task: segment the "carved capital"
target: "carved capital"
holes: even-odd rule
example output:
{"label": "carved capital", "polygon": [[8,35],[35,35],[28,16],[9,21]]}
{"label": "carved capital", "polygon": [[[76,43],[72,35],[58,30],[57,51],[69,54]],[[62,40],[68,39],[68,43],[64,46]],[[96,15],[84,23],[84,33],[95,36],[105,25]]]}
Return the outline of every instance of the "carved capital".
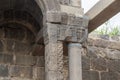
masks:
{"label": "carved capital", "polygon": [[[74,25],[63,25],[57,28],[58,31],[57,32],[58,38],[56,39],[63,41],[61,40],[69,42],[82,43],[83,42],[87,39],[88,35],[87,37],[88,33],[88,18],[86,17],[81,18],[78,22],[74,22],[73,21]],[[78,24],[79,22],[79,25],[76,25],[74,24]]]}

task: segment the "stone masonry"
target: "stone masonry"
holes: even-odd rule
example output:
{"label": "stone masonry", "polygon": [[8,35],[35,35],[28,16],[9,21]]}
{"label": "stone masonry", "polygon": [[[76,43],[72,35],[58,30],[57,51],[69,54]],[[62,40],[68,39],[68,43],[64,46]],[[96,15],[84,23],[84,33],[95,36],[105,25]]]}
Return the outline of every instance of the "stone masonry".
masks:
{"label": "stone masonry", "polygon": [[[81,0],[1,0],[0,3],[0,80],[118,80],[120,79],[119,75],[119,44],[115,42],[111,42],[109,45],[109,42],[102,40],[97,40],[91,39],[89,41],[87,45],[88,30],[88,27],[89,19],[84,15],[83,10],[81,7]],[[111,54],[113,53],[117,53],[115,55]],[[107,45],[102,45],[105,44]],[[105,51],[107,50],[108,52]]]}

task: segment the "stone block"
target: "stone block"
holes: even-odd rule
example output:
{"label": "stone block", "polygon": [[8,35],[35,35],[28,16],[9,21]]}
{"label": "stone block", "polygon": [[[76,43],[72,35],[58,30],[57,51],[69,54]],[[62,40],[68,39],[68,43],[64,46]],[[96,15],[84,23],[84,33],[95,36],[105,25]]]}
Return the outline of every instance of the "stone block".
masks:
{"label": "stone block", "polygon": [[18,65],[28,66],[35,65],[37,61],[37,57],[32,56],[28,55],[16,55],[15,58],[15,64]]}
{"label": "stone block", "polygon": [[108,41],[100,39],[96,39],[95,41],[94,39],[94,45],[98,47],[107,48],[108,47],[110,43]]}
{"label": "stone block", "polygon": [[0,40],[0,52],[3,52],[4,46],[2,40]]}
{"label": "stone block", "polygon": [[83,75],[82,73],[83,76],[83,80],[100,80],[99,75],[100,74],[96,71],[83,71]]}
{"label": "stone block", "polygon": [[[19,26],[16,24],[12,24],[8,26],[13,26],[8,28],[6,26],[5,29],[5,38],[6,38],[12,39],[23,40],[24,36],[25,36],[25,32],[24,29],[23,29]],[[17,28],[15,27],[18,26]],[[15,28],[12,28],[13,27]],[[21,32],[22,32],[22,33],[21,34]]]}
{"label": "stone block", "polygon": [[55,77],[59,75],[56,74],[56,71],[49,71],[46,75],[46,77],[47,75],[46,80],[57,80],[57,77]]}
{"label": "stone block", "polygon": [[14,40],[6,40],[6,49],[9,53],[13,53],[14,52],[14,48],[15,44]]}
{"label": "stone block", "polygon": [[13,77],[10,79],[8,80],[32,80],[34,79],[22,78],[17,77]]}
{"label": "stone block", "polygon": [[63,13],[62,16],[62,24],[73,26],[76,26],[83,27],[83,17],[79,17],[74,15],[70,15]]}
{"label": "stone block", "polygon": [[8,77],[0,77],[0,80],[12,80]]}
{"label": "stone block", "polygon": [[0,67],[0,77],[8,77],[9,73],[8,75],[8,66],[4,65],[1,64]]}
{"label": "stone block", "polygon": [[120,59],[118,60],[107,60],[107,68],[111,70],[109,71],[113,71],[118,72],[120,73]]}
{"label": "stone block", "polygon": [[11,77],[15,77],[26,78],[30,78],[30,80],[33,76],[33,71],[32,67],[20,66],[10,66],[10,69],[9,74]]}
{"label": "stone block", "polygon": [[113,41],[109,42],[108,48],[113,49],[115,49],[120,50],[120,42],[111,42]]}
{"label": "stone block", "polygon": [[37,61],[36,66],[39,67],[44,67],[45,65],[45,60],[44,56],[39,56],[38,58],[37,56]]}
{"label": "stone block", "polygon": [[14,45],[15,49],[14,47],[15,50],[15,54],[21,54],[22,55],[29,54],[29,53],[31,49],[31,45],[17,41],[15,41],[15,47]]}
{"label": "stone block", "polygon": [[85,70],[90,70],[90,59],[88,57],[84,56],[82,56],[82,69]]}
{"label": "stone block", "polygon": [[[2,27],[0,27],[0,38],[4,38],[4,28]],[[0,13],[1,13],[1,12],[0,11]]]}
{"label": "stone block", "polygon": [[66,5],[70,5],[70,0],[59,0],[60,4]]}
{"label": "stone block", "polygon": [[106,71],[107,70],[107,66],[106,61],[104,58],[94,58],[96,59],[91,59],[91,69],[98,71]]}
{"label": "stone block", "polygon": [[118,50],[111,49],[107,49],[106,57],[110,59],[120,59],[120,51]]}
{"label": "stone block", "polygon": [[50,11],[48,12],[47,13],[47,17],[46,15],[47,19],[47,22],[56,23],[60,23],[61,21],[61,13],[57,11],[55,12],[56,11],[52,11],[54,12]]}
{"label": "stone block", "polygon": [[0,54],[0,63],[3,64],[12,64],[13,62],[13,55],[7,54]]}
{"label": "stone block", "polygon": [[64,12],[68,14],[74,14],[78,16],[82,16],[83,14],[83,9],[81,8],[75,7],[64,5],[60,5],[61,9],[61,12]]}
{"label": "stone block", "polygon": [[38,67],[34,67],[33,74],[33,78],[36,80],[45,80],[45,69],[43,68]]}
{"label": "stone block", "polygon": [[120,79],[120,75],[118,73],[114,72],[102,72],[101,75],[101,80],[119,80]]}
{"label": "stone block", "polygon": [[89,45],[88,50],[87,56],[90,58],[97,58],[96,48],[92,46],[90,46]]}

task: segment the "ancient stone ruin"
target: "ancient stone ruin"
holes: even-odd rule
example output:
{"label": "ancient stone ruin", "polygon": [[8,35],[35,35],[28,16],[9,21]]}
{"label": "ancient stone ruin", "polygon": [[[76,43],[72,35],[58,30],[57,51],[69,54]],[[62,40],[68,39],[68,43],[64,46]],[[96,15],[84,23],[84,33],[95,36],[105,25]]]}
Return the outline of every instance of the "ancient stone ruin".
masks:
{"label": "ancient stone ruin", "polygon": [[[92,29],[87,28],[89,27],[89,20],[91,25],[94,20],[98,21],[97,20],[96,17],[91,20],[89,19],[89,15],[85,15],[81,6],[81,0],[0,0],[0,80],[118,80],[120,79],[119,68],[120,70],[119,61],[119,57],[115,56],[114,58],[109,52],[103,52],[107,50],[106,49],[111,52],[115,51],[119,52],[120,48],[119,50],[120,45],[116,43],[115,44],[111,42],[111,47],[110,45],[108,46],[109,42],[108,41],[104,41],[100,42],[102,44],[99,44],[99,40],[96,40],[92,39],[88,40],[88,30],[94,30]],[[99,24],[94,26],[96,27],[106,20],[101,20],[103,21]],[[105,43],[107,45],[102,45]],[[112,66],[110,65],[113,64]]]}

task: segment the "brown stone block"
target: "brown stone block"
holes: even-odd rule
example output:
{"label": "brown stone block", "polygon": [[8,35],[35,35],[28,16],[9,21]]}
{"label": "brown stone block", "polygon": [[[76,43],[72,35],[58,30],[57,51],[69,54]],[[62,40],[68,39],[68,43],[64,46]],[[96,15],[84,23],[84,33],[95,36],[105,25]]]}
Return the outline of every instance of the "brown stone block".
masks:
{"label": "brown stone block", "polygon": [[8,77],[8,66],[6,65],[0,65],[0,77]]}
{"label": "brown stone block", "polygon": [[15,49],[14,47],[15,51],[15,54],[19,54],[24,55],[30,53],[31,47],[31,45],[29,44],[24,43],[17,41],[15,41],[15,47],[14,45]]}
{"label": "brown stone block", "polygon": [[11,77],[15,77],[26,78],[30,78],[30,80],[33,76],[33,71],[32,67],[20,66],[10,66],[10,70],[9,73]]}
{"label": "brown stone block", "polygon": [[102,72],[101,75],[101,80],[120,80],[120,74],[119,74],[115,72]]}
{"label": "brown stone block", "polygon": [[0,40],[0,52],[3,52],[4,46],[2,40]]}
{"label": "brown stone block", "polygon": [[82,69],[85,70],[90,70],[90,59],[88,57],[84,56],[82,56]]}
{"label": "brown stone block", "polygon": [[99,73],[96,71],[83,71],[83,80],[100,80],[99,77]]}
{"label": "brown stone block", "polygon": [[118,60],[108,60],[107,63],[107,68],[111,70],[109,71],[113,71],[118,72],[120,73],[120,59]]}
{"label": "brown stone block", "polygon": [[7,54],[0,54],[0,63],[3,64],[12,64],[13,62],[13,55]]}
{"label": "brown stone block", "polygon": [[38,67],[34,67],[33,74],[33,78],[36,80],[45,80],[45,69],[43,68]]}
{"label": "brown stone block", "polygon": [[107,66],[106,61],[104,58],[94,58],[96,59],[91,59],[91,68],[92,70],[101,71],[106,71],[107,70]]}
{"label": "brown stone block", "polygon": [[28,55],[16,55],[15,58],[15,64],[18,65],[28,66],[35,65],[37,60],[37,57],[32,56]]}
{"label": "brown stone block", "polygon": [[40,56],[36,57],[37,59],[36,66],[39,67],[44,67],[45,65],[45,60],[44,56]]}

